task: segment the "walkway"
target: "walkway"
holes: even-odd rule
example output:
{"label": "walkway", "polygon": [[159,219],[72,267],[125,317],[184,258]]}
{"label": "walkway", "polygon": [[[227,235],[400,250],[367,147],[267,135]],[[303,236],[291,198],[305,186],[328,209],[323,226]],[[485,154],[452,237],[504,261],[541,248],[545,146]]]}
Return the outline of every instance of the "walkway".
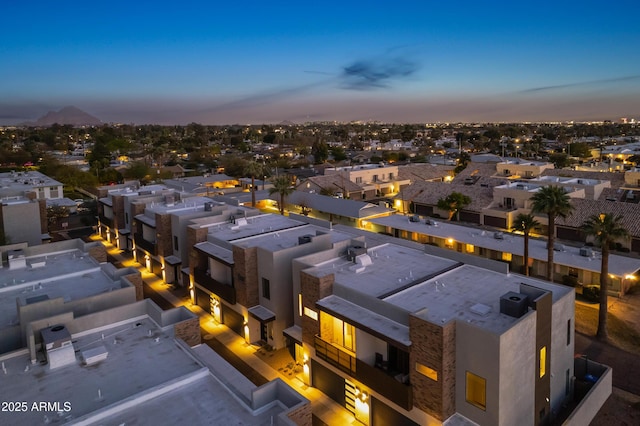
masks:
{"label": "walkway", "polygon": [[141,272],[145,286],[145,297],[149,297],[164,309],[172,307],[183,306],[200,316],[200,323],[202,331],[202,341],[217,352],[252,382],[257,385],[279,378],[310,400],[314,417],[314,424],[341,425],[358,424],[350,412],[317,389],[306,385],[297,378],[280,373],[256,355],[256,351],[261,348],[246,343],[244,339],[224,325],[216,323],[211,315],[198,306],[192,304],[188,297],[177,296],[178,292],[155,275],[147,271],[141,265],[119,252],[113,245],[96,237],[95,240],[102,242],[107,249],[109,260],[120,266],[137,268]]}

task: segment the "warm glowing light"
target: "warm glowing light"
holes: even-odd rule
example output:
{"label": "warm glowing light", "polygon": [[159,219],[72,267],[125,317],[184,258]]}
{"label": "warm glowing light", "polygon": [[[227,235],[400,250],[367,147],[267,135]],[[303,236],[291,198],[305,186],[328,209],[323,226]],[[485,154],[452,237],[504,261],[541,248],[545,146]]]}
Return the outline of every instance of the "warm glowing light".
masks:
{"label": "warm glowing light", "polygon": [[453,246],[454,240],[453,238],[447,238],[446,242],[448,243],[446,244],[451,246],[452,244]]}
{"label": "warm glowing light", "polygon": [[627,275],[626,274],[625,279],[631,280],[633,280],[637,279],[637,277],[633,275],[629,275],[631,274]]}
{"label": "warm glowing light", "polygon": [[449,176],[445,176],[444,179],[445,182],[451,182],[453,178],[454,177],[447,175]]}

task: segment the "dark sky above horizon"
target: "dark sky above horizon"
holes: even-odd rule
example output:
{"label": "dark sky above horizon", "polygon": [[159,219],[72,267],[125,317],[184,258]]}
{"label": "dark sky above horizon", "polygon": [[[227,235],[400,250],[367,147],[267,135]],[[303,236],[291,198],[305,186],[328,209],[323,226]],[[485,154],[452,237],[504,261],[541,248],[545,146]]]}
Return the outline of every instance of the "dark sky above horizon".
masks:
{"label": "dark sky above horizon", "polygon": [[492,2],[461,1],[347,2],[205,2],[115,1],[107,3],[85,2],[12,2],[3,6],[3,23],[0,27],[2,63],[0,70],[0,124],[10,124],[34,119],[49,111],[73,104],[107,122],[182,124],[193,122],[213,124],[332,120],[376,120],[393,122],[478,121],[535,121],[640,118],[640,33],[637,22],[640,3],[625,0],[608,3],[586,1]]}

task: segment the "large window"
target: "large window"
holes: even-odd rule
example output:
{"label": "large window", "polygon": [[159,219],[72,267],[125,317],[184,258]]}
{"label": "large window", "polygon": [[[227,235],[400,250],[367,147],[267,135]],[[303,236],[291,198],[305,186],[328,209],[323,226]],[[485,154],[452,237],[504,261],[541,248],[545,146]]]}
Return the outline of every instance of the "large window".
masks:
{"label": "large window", "polygon": [[341,346],[350,351],[355,352],[355,330],[353,326],[341,320],[321,311],[321,335],[322,339],[336,345]]}
{"label": "large window", "polygon": [[471,404],[483,410],[486,410],[486,379],[467,371],[466,374],[466,401]]}
{"label": "large window", "polygon": [[265,299],[270,300],[270,282],[268,279],[264,278],[262,278],[262,295]]}

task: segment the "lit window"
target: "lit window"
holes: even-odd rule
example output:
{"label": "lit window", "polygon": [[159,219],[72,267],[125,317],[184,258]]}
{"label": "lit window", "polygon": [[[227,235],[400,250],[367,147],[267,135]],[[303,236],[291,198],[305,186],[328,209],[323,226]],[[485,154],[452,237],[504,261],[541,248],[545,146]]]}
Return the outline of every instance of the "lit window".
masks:
{"label": "lit window", "polygon": [[299,316],[302,316],[303,314],[303,308],[302,297],[302,293],[299,293],[298,296],[298,304]]}
{"label": "lit window", "polygon": [[304,307],[304,313],[307,317],[312,318],[312,319],[317,321],[318,319],[318,313],[315,311],[307,307]]}
{"label": "lit window", "polygon": [[469,253],[474,253],[475,248],[473,244],[466,244],[465,247],[466,252]]}
{"label": "lit window", "polygon": [[432,380],[437,381],[438,379],[438,372],[420,363],[416,362],[415,367],[416,371]]}
{"label": "lit window", "polygon": [[546,357],[547,353],[546,346],[544,346],[540,349],[539,366],[539,377],[541,378],[545,376],[546,372]]}
{"label": "lit window", "polygon": [[466,401],[471,404],[483,410],[486,410],[486,379],[467,371],[466,374]]}
{"label": "lit window", "polygon": [[512,259],[512,253],[504,252],[502,254],[502,260],[505,261],[511,261]]}
{"label": "lit window", "polygon": [[345,349],[355,352],[356,345],[355,338],[355,328],[350,324],[342,320],[324,312],[321,312],[320,319],[321,327],[321,335],[322,339],[336,345],[341,346]]}

